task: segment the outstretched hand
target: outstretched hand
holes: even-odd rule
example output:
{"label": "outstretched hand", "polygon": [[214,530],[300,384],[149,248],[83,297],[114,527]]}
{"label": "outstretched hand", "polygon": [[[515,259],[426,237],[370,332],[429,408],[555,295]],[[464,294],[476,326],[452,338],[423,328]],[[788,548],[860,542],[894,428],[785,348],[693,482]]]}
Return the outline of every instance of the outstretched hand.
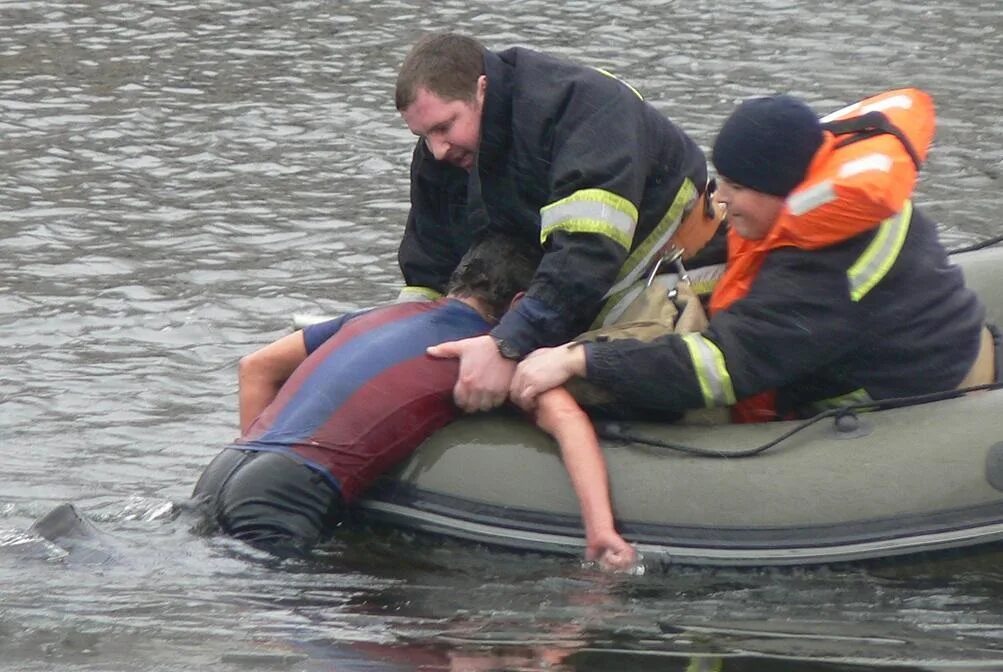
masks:
{"label": "outstretched hand", "polygon": [[516,368],[516,363],[501,356],[493,339],[488,334],[477,337],[444,343],[427,348],[427,354],[439,358],[455,358],[460,360],[458,380],[454,388],[454,400],[457,406],[466,412],[486,411],[501,405],[507,400],[510,384]]}

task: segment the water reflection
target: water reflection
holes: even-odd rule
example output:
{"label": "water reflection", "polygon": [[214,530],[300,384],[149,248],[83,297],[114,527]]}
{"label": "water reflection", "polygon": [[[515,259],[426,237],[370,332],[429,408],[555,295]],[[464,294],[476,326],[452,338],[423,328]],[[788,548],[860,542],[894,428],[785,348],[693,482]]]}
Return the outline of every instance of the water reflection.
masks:
{"label": "water reflection", "polygon": [[203,538],[192,533],[196,517],[149,502],[131,501],[117,517],[97,521],[115,554],[111,561],[68,555],[51,546],[26,553],[25,534],[0,534],[0,572],[5,578],[4,610],[0,625],[13,665],[43,655],[56,666],[102,660],[113,669],[134,655],[150,660],[166,657],[183,669],[194,661],[212,661],[237,668],[281,669],[400,670],[558,670],[588,672],[613,669],[754,670],[767,659],[771,669],[866,670],[894,661],[897,669],[997,669],[1003,662],[1003,628],[998,555],[986,558],[987,565],[957,564],[943,575],[943,564],[917,565],[898,576],[887,569],[715,570],[668,567],[643,577],[611,576],[581,569],[564,559],[503,552],[387,531],[351,530],[314,562],[281,561],[224,537]]}
{"label": "water reflection", "polygon": [[[782,0],[688,4],[665,0],[492,3],[485,0],[327,2],[0,0],[0,379],[0,643],[9,669],[359,669],[750,670],[1000,668],[1003,628],[1000,575],[990,566],[920,580],[861,570],[768,573],[669,569],[618,581],[582,570],[574,562],[366,532],[344,539],[318,564],[276,564],[224,539],[199,537],[186,516],[163,512],[188,496],[198,472],[236,432],[235,363],[247,351],[284,333],[295,312],[338,312],[390,298],[399,283],[395,252],[407,207],[407,166],[413,140],[390,105],[396,68],[411,41],[424,30],[453,28],[476,34],[494,48],[522,43],[604,67],[626,78],[705,146],[734,103],[748,95],[784,90],[806,97],[824,111],[885,88],[914,84],[930,90],[938,104],[939,132],[916,199],[940,221],[949,247],[999,232],[997,196],[1003,165],[1002,89],[1003,28],[997,0],[952,0],[929,6],[882,0],[857,7]],[[25,535],[32,522],[64,500],[73,502],[116,540],[121,554],[110,564],[79,563]]]}

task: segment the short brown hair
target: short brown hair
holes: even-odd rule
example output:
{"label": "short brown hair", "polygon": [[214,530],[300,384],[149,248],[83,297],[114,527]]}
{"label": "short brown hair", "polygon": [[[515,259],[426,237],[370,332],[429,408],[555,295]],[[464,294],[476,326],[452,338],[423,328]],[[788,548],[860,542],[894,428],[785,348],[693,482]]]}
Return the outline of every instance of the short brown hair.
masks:
{"label": "short brown hair", "polygon": [[402,64],[396,83],[395,100],[397,111],[404,111],[414,102],[419,88],[424,88],[447,101],[458,100],[470,101],[475,97],[478,78],[485,73],[483,59],[485,48],[476,39],[453,33],[435,33],[423,36],[414,45]]}
{"label": "short brown hair", "polygon": [[544,252],[540,246],[507,234],[491,233],[476,242],[464,255],[453,272],[449,281],[448,294],[456,298],[472,297],[481,301],[491,320],[498,320],[505,312],[516,294],[527,289]]}

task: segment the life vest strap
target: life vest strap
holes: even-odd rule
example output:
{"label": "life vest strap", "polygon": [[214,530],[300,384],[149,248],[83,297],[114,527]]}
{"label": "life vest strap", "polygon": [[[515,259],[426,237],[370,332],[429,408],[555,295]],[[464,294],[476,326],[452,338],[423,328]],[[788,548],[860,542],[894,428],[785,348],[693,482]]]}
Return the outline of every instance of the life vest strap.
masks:
{"label": "life vest strap", "polygon": [[850,135],[841,139],[836,144],[837,149],[882,134],[890,134],[899,140],[912,160],[917,170],[922,166],[922,160],[909,139],[901,129],[890,121],[884,113],[877,111],[872,111],[856,117],[823,123],[822,128],[837,136]]}

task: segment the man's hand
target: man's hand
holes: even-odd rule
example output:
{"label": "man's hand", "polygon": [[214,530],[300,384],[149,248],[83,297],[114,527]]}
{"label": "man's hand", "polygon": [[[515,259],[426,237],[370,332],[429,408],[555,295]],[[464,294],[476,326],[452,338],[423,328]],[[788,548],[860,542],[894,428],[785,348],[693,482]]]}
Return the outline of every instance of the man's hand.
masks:
{"label": "man's hand", "polygon": [[553,348],[541,348],[532,353],[518,365],[510,387],[510,396],[515,403],[525,410],[531,411],[535,406],[537,396],[548,390],[562,385],[573,376],[584,376],[586,367],[585,347],[569,344]]}
{"label": "man's hand", "polygon": [[516,368],[516,362],[506,359],[501,356],[493,339],[487,335],[445,343],[426,349],[430,356],[442,358],[458,358],[460,362],[459,375],[454,390],[454,400],[457,406],[467,412],[485,411],[502,405],[507,399],[512,378]]}
{"label": "man's hand", "polygon": [[596,561],[601,570],[609,572],[621,572],[633,570],[638,562],[638,555],[635,549],[614,530],[607,530],[599,534],[591,535],[587,538],[586,561]]}

